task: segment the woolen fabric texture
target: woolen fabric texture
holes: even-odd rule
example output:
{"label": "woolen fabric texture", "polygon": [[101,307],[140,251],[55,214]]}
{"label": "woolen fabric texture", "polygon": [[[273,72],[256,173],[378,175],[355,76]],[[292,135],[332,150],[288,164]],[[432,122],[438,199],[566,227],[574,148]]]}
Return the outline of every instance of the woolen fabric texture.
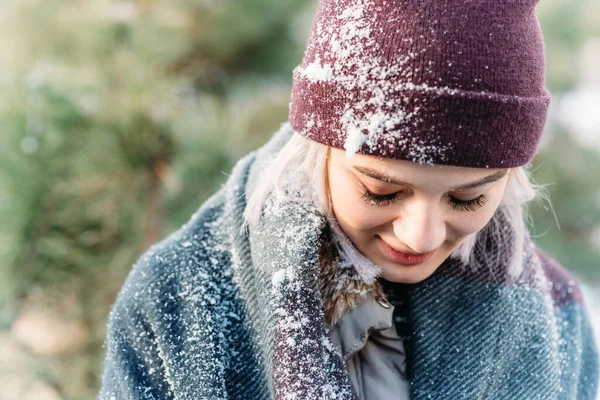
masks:
{"label": "woolen fabric texture", "polygon": [[[98,399],[304,399],[357,399],[343,361],[328,338],[323,313],[325,300],[321,300],[319,252],[328,219],[308,203],[268,198],[259,224],[243,230],[243,211],[265,165],[291,137],[292,129],[286,124],[263,148],[239,160],[226,184],[177,231],[148,250],[133,267],[112,309],[108,326],[102,388]],[[598,381],[598,357],[591,328],[576,281],[563,268],[528,242],[522,276],[512,281],[502,261],[483,270],[470,271],[447,259],[431,277],[415,285],[410,292],[410,341],[407,347],[411,399],[529,399],[564,399],[595,400]],[[505,244],[495,243],[482,231],[483,244],[501,261]],[[343,291],[345,286],[331,280],[323,284]]]}
{"label": "woolen fabric texture", "polygon": [[538,0],[499,1],[495,0],[321,0],[310,33],[302,63],[294,69],[289,119],[296,132],[321,143],[355,152],[423,163],[486,168],[508,168],[527,164],[534,157],[545,123],[551,95],[545,87],[545,60],[542,33],[534,11]]}

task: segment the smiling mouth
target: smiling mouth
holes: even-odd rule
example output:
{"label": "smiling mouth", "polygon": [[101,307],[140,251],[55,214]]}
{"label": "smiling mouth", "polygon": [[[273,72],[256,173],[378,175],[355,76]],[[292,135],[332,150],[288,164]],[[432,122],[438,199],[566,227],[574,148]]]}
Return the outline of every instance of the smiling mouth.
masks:
{"label": "smiling mouth", "polygon": [[385,253],[389,259],[398,264],[404,265],[408,266],[421,264],[425,262],[431,258],[437,251],[437,249],[431,252],[423,254],[415,253],[406,253],[398,250],[394,248],[382,240],[381,242]]}

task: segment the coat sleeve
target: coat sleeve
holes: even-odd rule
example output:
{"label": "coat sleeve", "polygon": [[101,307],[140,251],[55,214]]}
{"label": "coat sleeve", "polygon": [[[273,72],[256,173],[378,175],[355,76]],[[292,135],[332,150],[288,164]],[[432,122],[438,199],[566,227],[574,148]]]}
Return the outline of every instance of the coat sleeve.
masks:
{"label": "coat sleeve", "polygon": [[598,395],[598,390],[600,375],[600,362],[597,345],[590,319],[583,304],[580,308],[581,316],[581,326],[582,348],[581,356],[582,360],[577,391],[578,395],[577,399],[585,399],[596,400]]}
{"label": "coat sleeve", "polygon": [[101,388],[97,400],[144,399],[173,399],[173,393],[168,381],[157,338],[156,330],[150,318],[153,305],[150,294],[150,287],[146,281],[146,276],[142,262],[138,262],[131,271],[120,292],[111,310],[107,330],[105,346],[106,350],[106,357],[104,361]]}
{"label": "coat sleeve", "polygon": [[579,400],[596,400],[600,376],[599,369],[599,355],[594,333],[580,285],[577,279],[557,261],[541,249],[537,248],[545,273],[552,285],[551,293],[558,319],[558,326],[560,338],[562,378],[563,382],[564,396],[559,398],[575,398]]}

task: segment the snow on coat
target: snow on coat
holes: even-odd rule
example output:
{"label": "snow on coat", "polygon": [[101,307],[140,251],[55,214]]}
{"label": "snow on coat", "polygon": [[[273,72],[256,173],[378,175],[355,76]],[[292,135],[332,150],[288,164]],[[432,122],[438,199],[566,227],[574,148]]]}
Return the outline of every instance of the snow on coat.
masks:
{"label": "snow on coat", "polygon": [[[226,184],[194,214],[185,225],[142,255],[131,271],[112,308],[108,326],[100,400],[123,399],[302,399],[353,399],[357,398],[343,361],[328,338],[323,310],[337,307],[331,298],[320,296],[336,289],[337,282],[321,282],[336,273],[320,274],[319,253],[324,233],[329,231],[327,219],[312,206],[269,198],[259,225],[248,230],[242,229],[244,207],[264,165],[292,135],[291,127],[285,124],[264,147],[239,161]],[[598,355],[578,284],[570,274],[527,240],[524,250],[525,263],[522,275],[515,280],[502,272],[502,263],[473,271],[447,259],[429,279],[415,285],[411,292],[410,309],[411,340],[407,347],[411,399],[566,399],[595,400],[598,382]],[[481,234],[482,245],[489,254],[502,255],[502,245]]]}

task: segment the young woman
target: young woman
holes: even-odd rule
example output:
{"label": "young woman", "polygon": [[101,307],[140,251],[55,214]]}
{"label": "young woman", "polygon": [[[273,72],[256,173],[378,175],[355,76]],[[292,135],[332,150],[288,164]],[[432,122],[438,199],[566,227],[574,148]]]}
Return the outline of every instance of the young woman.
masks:
{"label": "young woman", "polygon": [[567,271],[533,245],[525,226],[524,206],[537,195],[525,169],[536,152],[550,99],[544,84],[543,42],[534,11],[536,0],[505,2],[494,0],[321,0],[302,64],[295,69],[289,119],[264,147],[240,160],[225,186],[200,208],[186,225],[143,255],[133,268],[114,305],[109,322],[101,399],[595,399],[598,382],[598,356],[578,285]]}

